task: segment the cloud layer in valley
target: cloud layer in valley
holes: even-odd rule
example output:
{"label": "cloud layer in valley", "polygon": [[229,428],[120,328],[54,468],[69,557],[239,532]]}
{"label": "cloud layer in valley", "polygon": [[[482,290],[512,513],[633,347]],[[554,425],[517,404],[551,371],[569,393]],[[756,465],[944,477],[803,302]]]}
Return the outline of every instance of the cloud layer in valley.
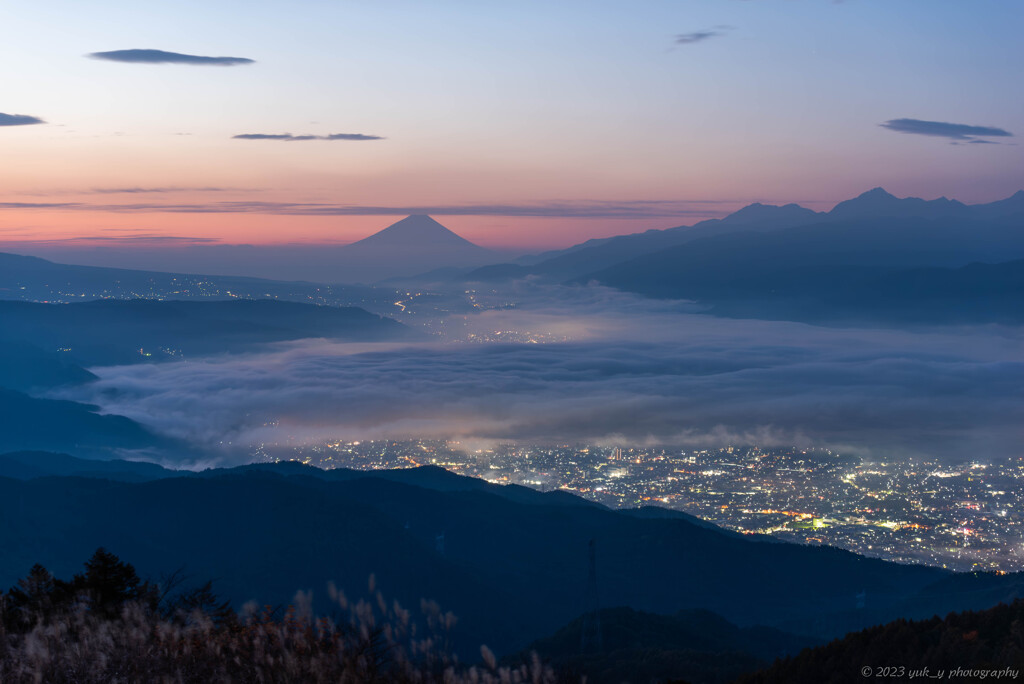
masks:
{"label": "cloud layer in valley", "polygon": [[1016,331],[961,330],[938,333],[825,329],[791,323],[726,320],[682,312],[680,303],[646,303],[599,288],[578,288],[576,298],[558,306],[526,301],[522,309],[490,312],[465,322],[475,330],[528,330],[569,341],[556,344],[444,344],[372,347],[311,340],[244,357],[167,364],[95,369],[101,381],[70,397],[101,404],[105,411],[126,415],[167,434],[205,446],[313,443],[324,439],[423,438],[688,445],[723,445],[731,443],[822,445],[865,454],[930,454],[955,460],[1004,455],[1018,448],[1024,416],[1024,364],[1019,357],[1020,334]]}

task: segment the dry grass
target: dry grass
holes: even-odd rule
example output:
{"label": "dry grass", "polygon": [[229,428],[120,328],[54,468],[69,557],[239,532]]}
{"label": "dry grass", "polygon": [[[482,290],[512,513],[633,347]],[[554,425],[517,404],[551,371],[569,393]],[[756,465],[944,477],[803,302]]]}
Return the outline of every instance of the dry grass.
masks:
{"label": "dry grass", "polygon": [[555,683],[555,674],[537,658],[515,667],[499,667],[491,651],[481,646],[481,666],[462,666],[449,651],[449,633],[456,619],[431,602],[421,603],[421,620],[414,620],[410,612],[371,589],[374,600],[350,603],[343,594],[330,586],[329,593],[346,618],[337,621],[312,615],[310,595],[300,592],[282,616],[269,608],[246,606],[241,616],[219,619],[200,609],[170,614],[153,608],[151,603],[136,600],[125,602],[116,617],[103,616],[85,599],[77,601],[66,610],[30,616],[19,614],[20,623],[34,626],[16,631],[3,629],[12,608],[0,594],[0,682],[7,684],[112,684],[134,682],[185,683],[233,682],[242,683],[356,683],[373,682],[466,684]]}

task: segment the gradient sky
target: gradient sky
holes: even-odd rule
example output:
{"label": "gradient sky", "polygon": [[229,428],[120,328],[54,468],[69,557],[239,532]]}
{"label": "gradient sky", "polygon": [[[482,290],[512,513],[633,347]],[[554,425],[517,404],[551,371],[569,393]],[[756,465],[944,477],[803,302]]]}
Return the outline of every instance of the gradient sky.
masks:
{"label": "gradient sky", "polygon": [[[0,57],[5,63],[0,114],[39,117],[44,125],[0,125],[0,250],[22,241],[179,236],[236,243],[346,242],[364,237],[412,211],[425,210],[479,245],[524,248],[565,246],[587,238],[685,224],[722,214],[754,201],[801,204],[819,210],[880,184],[898,196],[953,197],[969,203],[999,200],[1024,187],[1024,96],[1019,85],[1024,4],[999,0],[653,0],[638,2],[301,1],[144,2],[57,0],[0,5]],[[85,57],[92,52],[153,48],[191,55],[243,57],[256,62],[234,66],[126,63]],[[904,118],[997,128],[1015,135],[961,139],[925,128],[905,133],[879,124]],[[302,140],[234,139],[239,134],[364,134],[383,140]]]}

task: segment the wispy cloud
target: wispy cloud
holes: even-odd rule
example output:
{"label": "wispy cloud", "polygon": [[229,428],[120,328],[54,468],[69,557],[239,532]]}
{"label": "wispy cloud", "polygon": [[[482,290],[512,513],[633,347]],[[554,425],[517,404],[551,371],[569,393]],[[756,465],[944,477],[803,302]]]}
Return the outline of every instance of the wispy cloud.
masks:
{"label": "wispy cloud", "polygon": [[141,234],[137,235],[117,236],[96,236],[44,239],[35,239],[30,242],[34,245],[85,245],[94,244],[144,246],[173,245],[204,244],[220,244],[220,240],[216,238],[181,236],[173,236],[153,234]]}
{"label": "wispy cloud", "polygon": [[673,41],[675,45],[689,45],[702,42],[708,39],[725,35],[727,31],[733,30],[735,27],[724,25],[720,25],[710,29],[681,34],[677,34]]}
{"label": "wispy cloud", "polygon": [[201,56],[150,49],[129,49],[90,53],[88,57],[103,60],[130,63],[159,64],[171,63],[178,64],[224,66],[234,66],[254,63],[255,60],[239,57],[215,56]]}
{"label": "wispy cloud", "polygon": [[1012,133],[1001,128],[956,123],[920,120],[907,118],[888,120],[879,126],[901,133],[946,138],[955,141],[960,141],[976,143],[999,144],[993,141],[976,139],[980,137],[1013,137]]}
{"label": "wispy cloud", "polygon": [[34,116],[17,114],[10,114],[0,113],[0,126],[15,126],[41,124],[47,123],[40,118]]}
{"label": "wispy cloud", "polygon": [[247,133],[233,136],[233,139],[258,140],[299,141],[324,140],[325,141],[356,141],[379,140],[386,139],[381,136],[352,133],[343,133],[323,135],[315,135],[307,134],[303,135],[279,134]]}
{"label": "wispy cloud", "polygon": [[700,31],[690,33],[677,35],[674,40],[675,44],[680,45],[693,44],[720,35],[720,33],[715,31]]}
{"label": "wispy cloud", "polygon": [[0,209],[79,209],[86,208],[90,205],[84,205],[80,203],[68,202],[60,202],[56,203],[46,202],[0,202]]}
{"label": "wispy cloud", "polygon": [[391,206],[247,201],[216,202],[187,204],[165,203],[96,204],[72,202],[55,203],[45,202],[0,202],[0,209],[51,209],[121,213],[157,213],[212,214],[233,213],[312,216],[403,216],[413,214],[426,214],[438,216],[479,216],[628,219],[633,218],[672,218],[722,216],[730,212],[714,208],[722,204],[733,208],[737,202],[729,201],[628,200],[624,201],[559,201],[517,205],[499,204],[437,205],[395,205]]}
{"label": "wispy cloud", "polygon": [[126,187],[122,188],[95,188],[88,191],[92,194],[150,194],[167,193],[190,192],[228,192],[234,190],[230,188],[210,187],[153,187],[149,188],[141,187]]}

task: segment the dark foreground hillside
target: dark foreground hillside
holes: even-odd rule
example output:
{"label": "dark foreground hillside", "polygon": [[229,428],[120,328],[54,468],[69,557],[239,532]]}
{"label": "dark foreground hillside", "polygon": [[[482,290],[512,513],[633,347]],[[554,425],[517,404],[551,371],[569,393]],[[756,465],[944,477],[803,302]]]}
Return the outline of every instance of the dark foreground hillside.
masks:
{"label": "dark foreground hillside", "polygon": [[708,611],[683,611],[668,617],[618,607],[583,616],[519,654],[499,660],[484,644],[462,661],[452,650],[459,619],[431,600],[409,608],[385,597],[370,576],[367,599],[353,600],[331,585],[329,614],[315,615],[309,592],[298,591],[287,606],[246,604],[239,612],[216,594],[211,582],[191,583],[179,572],[164,574],[157,581],[143,580],[132,565],[100,547],[71,578],[59,578],[38,563],[8,591],[0,591],[0,682],[22,684],[41,682],[87,684],[141,682],[301,682],[493,684],[510,682],[615,684],[620,683],[725,684],[744,672],[734,684],[842,683],[880,679],[932,679],[967,682],[1017,680],[1024,664],[1024,600],[986,610],[918,621],[901,620],[854,633],[754,672],[771,654],[790,653],[814,640],[763,627],[741,628]]}
{"label": "dark foreground hillside", "polygon": [[550,636],[532,643],[526,651],[508,659],[510,666],[535,653],[565,680],[585,680],[591,684],[617,684],[628,681],[634,684],[685,680],[691,684],[725,684],[740,675],[764,668],[780,656],[795,654],[805,647],[820,644],[822,640],[792,634],[766,627],[738,627],[712,612],[704,610],[685,610],[672,615],[660,615],[622,607],[606,609],[577,618]]}
{"label": "dark foreground hillside", "polygon": [[[900,617],[924,617],[957,609],[984,608],[1020,594],[1020,577],[958,575],[939,569],[889,563],[830,548],[815,548],[742,537],[679,517],[648,517],[608,509],[562,493],[544,494],[520,487],[499,487],[434,468],[382,472],[324,471],[291,463],[196,473],[129,473],[123,463],[106,472],[78,467],[71,462],[44,464],[44,455],[22,455],[8,462],[8,473],[24,478],[32,465],[41,478],[0,480],[0,586],[10,586],[39,562],[61,577],[74,572],[80,560],[100,545],[136,564],[142,576],[153,577],[183,565],[190,576],[216,580],[219,591],[235,605],[289,602],[297,590],[310,591],[316,611],[330,609],[326,587],[331,581],[354,597],[363,595],[367,576],[374,572],[383,591],[408,606],[430,598],[459,616],[456,652],[473,654],[482,642],[501,654],[517,651],[543,635],[552,633],[585,611],[589,540],[595,540],[599,604],[664,614],[693,609],[710,610],[739,626],[763,625],[798,634],[832,637]],[[855,596],[862,591],[869,597],[865,607],[857,609]]]}
{"label": "dark foreground hillside", "polygon": [[847,635],[824,646],[806,650],[767,669],[738,679],[736,684],[844,684],[850,682],[929,680],[968,682],[1018,680],[1024,672],[1024,599],[1008,605],[1002,604],[988,610],[950,614],[944,619],[937,617],[916,621],[900,620]]}
{"label": "dark foreground hillside", "polygon": [[140,580],[135,568],[101,547],[85,564],[84,571],[68,579],[57,578],[39,564],[6,593],[0,591],[0,682],[7,684],[123,684],[150,681],[183,684],[274,682],[367,684],[371,682],[473,684],[524,682],[554,684],[555,673],[535,656],[501,667],[487,648],[479,649],[479,665],[463,665],[451,654],[449,635],[456,620],[433,602],[423,602],[415,612],[387,600],[371,585],[372,600],[352,603],[340,592],[332,592],[333,615],[315,618],[306,595],[300,592],[286,609],[248,606],[239,615],[213,593],[209,582],[183,591],[174,573],[159,583]]}

